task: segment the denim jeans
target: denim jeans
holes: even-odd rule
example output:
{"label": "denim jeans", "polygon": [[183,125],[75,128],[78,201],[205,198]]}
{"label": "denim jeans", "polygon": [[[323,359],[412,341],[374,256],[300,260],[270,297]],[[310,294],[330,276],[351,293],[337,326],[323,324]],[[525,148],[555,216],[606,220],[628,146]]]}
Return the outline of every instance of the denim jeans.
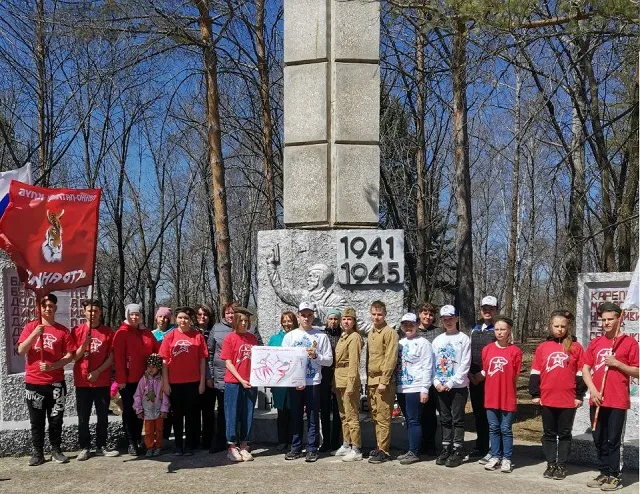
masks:
{"label": "denim jeans", "polygon": [[420,392],[412,393],[397,393],[398,402],[404,416],[408,434],[409,450],[419,457],[421,447],[422,437],[422,428],[421,421],[423,405],[420,401]]}
{"label": "denim jeans", "polygon": [[225,383],[224,402],[224,411],[226,419],[226,439],[229,444],[235,444],[248,442],[252,424],[257,392],[256,388],[245,389],[241,384],[235,383]]}
{"label": "denim jeans", "polygon": [[294,388],[290,388],[292,433],[291,450],[301,452],[302,448],[304,418],[303,418],[305,404],[308,422],[307,451],[315,451],[318,449],[319,437],[319,430],[320,384],[316,385],[308,385],[302,390],[297,390]]}
{"label": "denim jeans", "polygon": [[513,449],[513,435],[512,426],[515,419],[515,412],[511,412],[495,409],[486,409],[489,426],[490,446],[491,457],[499,457],[511,460]]}

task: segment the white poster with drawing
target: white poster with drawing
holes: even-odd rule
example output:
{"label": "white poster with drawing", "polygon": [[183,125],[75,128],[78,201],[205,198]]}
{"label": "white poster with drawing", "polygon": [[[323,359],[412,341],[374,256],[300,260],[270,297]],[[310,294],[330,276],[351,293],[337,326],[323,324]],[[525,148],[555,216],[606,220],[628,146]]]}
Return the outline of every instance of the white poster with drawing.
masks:
{"label": "white poster with drawing", "polygon": [[252,349],[250,382],[252,386],[271,387],[296,387],[305,385],[305,375],[308,357],[305,349],[298,347],[286,347],[254,346]]}

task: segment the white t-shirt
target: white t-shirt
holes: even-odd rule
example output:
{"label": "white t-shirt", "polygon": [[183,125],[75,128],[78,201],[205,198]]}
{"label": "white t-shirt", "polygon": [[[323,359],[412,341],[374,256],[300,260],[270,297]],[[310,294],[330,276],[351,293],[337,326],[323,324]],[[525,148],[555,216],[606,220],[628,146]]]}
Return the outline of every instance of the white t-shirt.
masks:
{"label": "white t-shirt", "polygon": [[301,347],[308,348],[312,347],[314,341],[317,342],[316,352],[317,354],[317,359],[308,359],[306,374],[306,385],[315,385],[320,384],[322,377],[321,370],[322,366],[330,366],[333,362],[333,354],[329,340],[325,332],[321,328],[313,327],[308,331],[298,328],[290,331],[284,336],[281,347]]}
{"label": "white t-shirt", "polygon": [[427,393],[432,382],[433,370],[433,354],[431,345],[427,339],[421,336],[416,336],[410,339],[404,337],[399,341],[398,348],[398,364],[396,372],[396,380],[397,384],[396,389],[396,393]]}
{"label": "white t-shirt", "polygon": [[432,344],[434,358],[435,372],[433,382],[434,385],[443,385],[449,388],[464,388],[468,386],[469,380],[467,375],[470,369],[471,355],[470,339],[466,334],[459,332],[453,334],[444,333],[435,338]]}

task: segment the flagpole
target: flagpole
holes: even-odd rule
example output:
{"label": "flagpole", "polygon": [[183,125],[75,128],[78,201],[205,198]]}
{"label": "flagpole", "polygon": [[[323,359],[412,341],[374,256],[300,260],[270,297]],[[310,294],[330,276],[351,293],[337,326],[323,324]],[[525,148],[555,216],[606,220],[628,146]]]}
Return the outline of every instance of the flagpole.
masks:
{"label": "flagpole", "polygon": [[[36,309],[37,313],[38,323],[40,326],[42,323],[41,300],[40,294],[36,292]],[[41,362],[44,362],[44,352],[43,333],[39,334],[40,346],[40,358]]]}

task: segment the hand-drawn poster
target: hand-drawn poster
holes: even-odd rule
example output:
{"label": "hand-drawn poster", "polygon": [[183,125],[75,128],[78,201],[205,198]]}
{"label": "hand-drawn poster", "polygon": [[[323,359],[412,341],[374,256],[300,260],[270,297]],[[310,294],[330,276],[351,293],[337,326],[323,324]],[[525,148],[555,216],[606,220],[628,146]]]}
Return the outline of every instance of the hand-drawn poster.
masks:
{"label": "hand-drawn poster", "polygon": [[252,386],[273,387],[296,387],[305,385],[305,373],[308,357],[305,348],[260,346],[254,346],[252,349],[250,382]]}

